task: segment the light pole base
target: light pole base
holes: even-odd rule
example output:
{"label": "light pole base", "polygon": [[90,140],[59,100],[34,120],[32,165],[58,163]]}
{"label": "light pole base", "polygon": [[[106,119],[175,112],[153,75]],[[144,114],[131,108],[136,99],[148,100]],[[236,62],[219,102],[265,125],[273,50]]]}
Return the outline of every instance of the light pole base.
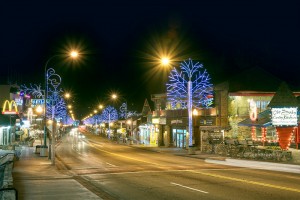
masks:
{"label": "light pole base", "polygon": [[191,155],[195,155],[196,153],[196,147],[192,146],[189,146],[188,150],[188,154]]}
{"label": "light pole base", "polygon": [[41,146],[40,149],[40,156],[43,157],[47,157],[48,155],[48,146]]}

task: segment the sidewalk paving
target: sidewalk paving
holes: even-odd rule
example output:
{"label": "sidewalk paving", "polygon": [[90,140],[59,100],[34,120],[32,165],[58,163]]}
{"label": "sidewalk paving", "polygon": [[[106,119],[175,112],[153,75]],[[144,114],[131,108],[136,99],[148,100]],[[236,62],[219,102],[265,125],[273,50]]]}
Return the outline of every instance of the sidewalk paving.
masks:
{"label": "sidewalk paving", "polygon": [[40,157],[40,155],[35,153],[35,144],[34,147],[22,146],[21,155],[19,160],[14,162],[13,177],[13,183],[18,192],[18,200],[41,200],[39,199],[48,200],[67,200],[98,199],[102,199],[87,189],[75,180],[73,179],[72,175],[64,174],[57,170],[55,166],[51,165],[51,160],[48,159],[48,157]]}

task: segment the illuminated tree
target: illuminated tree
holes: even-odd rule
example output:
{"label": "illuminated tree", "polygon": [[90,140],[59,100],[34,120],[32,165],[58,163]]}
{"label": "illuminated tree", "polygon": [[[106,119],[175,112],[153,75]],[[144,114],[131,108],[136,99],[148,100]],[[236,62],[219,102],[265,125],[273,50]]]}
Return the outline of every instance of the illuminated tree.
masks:
{"label": "illuminated tree", "polygon": [[[59,86],[61,83],[61,79],[59,75],[55,73],[54,69],[51,68],[47,70],[48,77],[47,82],[48,82],[47,101],[47,107],[47,113],[46,117],[49,118],[60,120],[66,118],[67,114],[66,102],[65,101],[62,94],[63,94],[63,90]],[[41,90],[41,84],[30,84],[28,88],[26,85],[21,85],[21,89],[25,92],[24,93],[32,95],[35,98],[41,99],[45,100],[45,90]]]}
{"label": "illuminated tree", "polygon": [[31,84],[31,82],[28,88],[26,85],[21,85],[21,90],[24,91],[25,94],[29,94],[33,96],[35,98],[43,99],[44,98],[45,90],[42,90],[41,88],[41,84],[37,85],[38,84]]}
{"label": "illuminated tree", "polygon": [[108,139],[109,137],[110,139],[110,131],[111,133],[110,127],[110,123],[114,121],[118,120],[118,114],[117,110],[113,107],[112,106],[108,106],[103,110],[102,115],[102,120],[103,120],[108,123],[109,127]]}
{"label": "illuminated tree", "polygon": [[175,68],[172,70],[169,76],[169,81],[167,84],[167,99],[171,104],[171,109],[182,108],[187,108],[189,117],[189,146],[192,146],[192,111],[192,107],[209,107],[212,103],[213,90],[213,86],[210,82],[210,78],[207,72],[199,62],[193,63],[192,59],[184,60],[180,65],[180,72]]}

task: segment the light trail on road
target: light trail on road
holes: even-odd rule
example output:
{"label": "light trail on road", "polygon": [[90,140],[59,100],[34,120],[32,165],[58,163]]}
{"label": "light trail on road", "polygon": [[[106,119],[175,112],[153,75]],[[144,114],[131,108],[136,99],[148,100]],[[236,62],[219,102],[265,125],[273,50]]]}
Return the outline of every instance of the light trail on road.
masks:
{"label": "light trail on road", "polygon": [[273,188],[284,190],[291,191],[295,192],[300,193],[300,190],[298,189],[286,187],[272,184],[265,183],[254,181],[243,179],[235,178],[227,176],[220,175],[216,174],[202,172],[191,170],[186,170],[194,173],[200,174],[202,175],[209,176],[217,178],[230,180],[234,181],[241,182],[249,184],[258,185]]}
{"label": "light trail on road", "polygon": [[[92,147],[98,150],[106,153],[109,154],[120,157],[136,161],[145,163],[158,166],[164,166],[153,162],[150,162],[134,158],[133,158],[126,156],[115,153],[101,149],[98,146],[97,148],[98,144],[92,144],[91,142],[85,141],[87,143]],[[98,145],[101,146],[102,148],[102,145]]]}

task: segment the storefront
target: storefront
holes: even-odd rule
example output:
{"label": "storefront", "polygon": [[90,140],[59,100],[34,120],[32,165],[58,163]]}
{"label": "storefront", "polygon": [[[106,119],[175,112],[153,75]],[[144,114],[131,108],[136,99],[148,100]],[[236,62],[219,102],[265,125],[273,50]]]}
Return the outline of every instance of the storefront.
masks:
{"label": "storefront", "polygon": [[299,102],[291,91],[285,83],[282,83],[272,99],[271,100],[268,106],[269,109],[262,112],[258,114],[253,116],[250,111],[250,118],[244,120],[238,123],[238,126],[246,126],[251,127],[251,134],[252,140],[259,140],[264,145],[269,142],[270,143],[278,143],[282,150],[286,150],[293,144],[297,149],[299,142],[299,120],[298,115]]}
{"label": "storefront", "polygon": [[187,140],[187,132],[185,128],[181,127],[175,127],[177,126],[173,127],[172,128],[172,133],[174,141],[174,146],[180,148],[186,148]]}
{"label": "storefront", "polygon": [[154,126],[150,124],[146,124],[144,125],[140,125],[139,128],[140,131],[139,140],[140,143],[146,145],[150,145],[150,133],[152,128],[150,127]]}

